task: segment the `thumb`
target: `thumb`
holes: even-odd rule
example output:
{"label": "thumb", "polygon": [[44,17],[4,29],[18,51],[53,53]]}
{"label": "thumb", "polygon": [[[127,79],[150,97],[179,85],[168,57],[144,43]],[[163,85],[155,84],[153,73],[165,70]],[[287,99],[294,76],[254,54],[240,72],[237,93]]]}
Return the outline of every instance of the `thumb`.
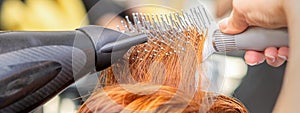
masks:
{"label": "thumb", "polygon": [[220,21],[219,25],[219,29],[220,27],[221,32],[228,34],[237,34],[243,32],[246,28],[247,30],[248,24],[245,19],[245,18],[242,13],[237,13],[237,12],[233,10],[230,16],[231,17],[228,17]]}

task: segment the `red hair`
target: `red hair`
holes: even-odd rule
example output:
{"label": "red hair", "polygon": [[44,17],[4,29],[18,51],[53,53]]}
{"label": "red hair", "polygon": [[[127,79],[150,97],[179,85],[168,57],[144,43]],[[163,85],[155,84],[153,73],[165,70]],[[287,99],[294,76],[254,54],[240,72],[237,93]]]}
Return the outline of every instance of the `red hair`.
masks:
{"label": "red hair", "polygon": [[228,113],[247,113],[246,108],[240,103],[232,98],[203,91],[203,87],[201,81],[207,79],[202,74],[201,64],[202,62],[202,51],[205,39],[205,33],[199,33],[196,28],[191,27],[184,31],[182,37],[174,37],[171,32],[159,35],[169,37],[172,41],[165,40],[167,41],[157,40],[165,38],[154,36],[149,38],[149,40],[146,44],[142,44],[135,47],[131,48],[124,58],[109,68],[103,71],[100,76],[100,83],[104,88],[93,93],[81,107],[79,110],[80,113],[105,112],[163,112],[184,112],[188,113],[192,112],[200,112],[217,113],[221,112]]}

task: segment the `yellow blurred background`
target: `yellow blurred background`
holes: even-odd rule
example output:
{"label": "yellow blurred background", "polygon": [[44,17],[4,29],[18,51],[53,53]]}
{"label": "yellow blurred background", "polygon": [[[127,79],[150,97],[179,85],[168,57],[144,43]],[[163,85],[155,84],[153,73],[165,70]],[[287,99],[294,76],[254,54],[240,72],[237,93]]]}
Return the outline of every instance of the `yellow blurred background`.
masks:
{"label": "yellow blurred background", "polygon": [[78,28],[82,25],[87,25],[88,23],[87,19],[84,19],[86,12],[82,0],[28,0],[24,1],[18,0],[4,0],[2,4],[1,15],[1,28],[5,30],[66,30]]}

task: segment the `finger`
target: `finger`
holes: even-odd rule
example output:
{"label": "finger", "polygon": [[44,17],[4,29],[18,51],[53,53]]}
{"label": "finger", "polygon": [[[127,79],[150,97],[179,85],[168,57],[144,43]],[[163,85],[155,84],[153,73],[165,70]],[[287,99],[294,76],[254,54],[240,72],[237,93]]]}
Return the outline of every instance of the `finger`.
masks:
{"label": "finger", "polygon": [[245,58],[245,62],[249,65],[252,66],[263,63],[265,59],[264,54],[261,52],[254,51],[250,50],[249,50],[247,51],[246,52],[244,58]]}
{"label": "finger", "polygon": [[267,63],[272,66],[274,67],[278,67],[284,63],[285,61],[284,59],[278,58],[278,52],[277,48],[273,47],[268,47],[270,48],[265,49],[265,54]]}
{"label": "finger", "polygon": [[265,49],[265,54],[267,63],[271,65],[274,64],[277,56],[277,48],[273,47],[270,47]]}
{"label": "finger", "polygon": [[289,49],[288,47],[280,47],[278,51],[278,58],[282,59],[283,60],[287,60],[288,59]]}
{"label": "finger", "polygon": [[243,14],[240,13],[235,10],[233,10],[230,16],[231,17],[226,18],[221,21],[220,22],[219,26],[220,30],[224,33],[231,34],[235,34],[243,32],[248,26],[248,25],[243,15]]}

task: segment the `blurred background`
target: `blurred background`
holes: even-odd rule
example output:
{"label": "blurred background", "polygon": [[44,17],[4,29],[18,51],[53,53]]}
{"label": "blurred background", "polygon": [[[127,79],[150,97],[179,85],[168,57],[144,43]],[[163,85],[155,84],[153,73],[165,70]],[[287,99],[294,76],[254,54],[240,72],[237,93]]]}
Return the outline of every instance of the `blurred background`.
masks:
{"label": "blurred background", "polygon": [[[100,25],[115,29],[120,22],[126,15],[130,16],[132,12],[155,13],[159,13],[173,11],[180,11],[180,9],[187,9],[200,3],[204,4],[215,19],[217,21],[229,15],[232,8],[231,4],[232,0],[178,0],[174,1],[168,0],[145,0],[141,1],[131,0],[0,0],[0,29],[5,31],[16,30],[27,30],[50,31],[73,30],[82,26],[89,25]],[[244,52],[232,52],[225,55],[215,55],[214,60],[219,63],[214,64],[214,74],[222,79],[215,84],[220,84],[219,93],[235,97],[245,104],[248,109],[251,113],[271,113],[280,89],[284,72],[285,65],[278,68],[271,67],[264,63],[258,66],[254,66],[252,67],[245,64],[243,58]],[[75,113],[84,99],[80,98],[84,95],[80,95],[76,86],[87,83],[89,78],[83,78],[78,84],[70,86],[60,94],[44,105],[31,112],[38,113]]]}

